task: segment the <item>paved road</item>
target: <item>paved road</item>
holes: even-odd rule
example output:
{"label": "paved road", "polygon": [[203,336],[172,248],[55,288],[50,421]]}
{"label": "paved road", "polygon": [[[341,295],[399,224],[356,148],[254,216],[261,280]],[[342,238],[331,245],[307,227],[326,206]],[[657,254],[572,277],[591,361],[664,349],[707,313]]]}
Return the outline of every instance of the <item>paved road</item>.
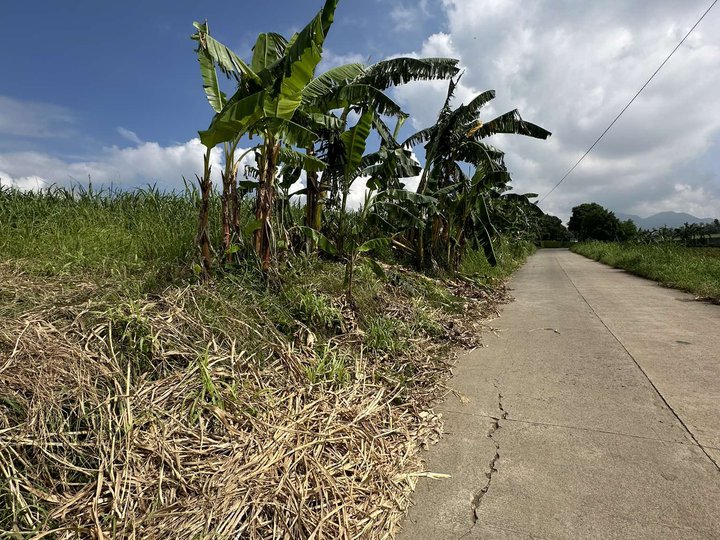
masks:
{"label": "paved road", "polygon": [[511,284],[516,301],[508,305],[496,322],[497,334],[486,337],[486,347],[464,356],[457,367],[454,385],[464,398],[451,397],[439,408],[445,417],[447,436],[426,454],[429,471],[452,474],[452,479],[419,481],[414,502],[399,538],[403,540],[474,538],[720,538],[720,307],[693,301],[692,297],[594,262],[564,250],[540,250],[517,274]]}

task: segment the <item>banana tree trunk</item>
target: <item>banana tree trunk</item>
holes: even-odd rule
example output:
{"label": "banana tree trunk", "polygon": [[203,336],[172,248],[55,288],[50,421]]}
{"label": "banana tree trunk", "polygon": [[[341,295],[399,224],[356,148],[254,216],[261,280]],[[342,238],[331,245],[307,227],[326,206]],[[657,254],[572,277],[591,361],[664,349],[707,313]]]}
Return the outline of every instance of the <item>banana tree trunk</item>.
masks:
{"label": "banana tree trunk", "polygon": [[232,255],[230,251],[233,240],[239,237],[238,205],[239,205],[236,180],[237,174],[237,164],[235,161],[235,153],[238,141],[237,140],[230,144],[225,143],[225,169],[221,175],[223,184],[223,188],[221,200],[221,208],[223,239],[223,245],[225,254],[226,262],[232,262]]}
{"label": "banana tree trunk", "polygon": [[237,187],[237,162],[232,171],[232,179],[230,183],[230,212],[231,232],[233,237],[237,242],[241,238],[239,218],[239,208],[240,202]]}
{"label": "banana tree trunk", "polygon": [[230,206],[230,179],[225,170],[221,175],[223,185],[223,189],[221,199],[221,213],[223,236],[223,244],[226,262],[231,262],[230,246],[231,244],[231,229]]}
{"label": "banana tree trunk", "polygon": [[[317,172],[307,172],[307,191],[305,225],[313,229],[319,231],[322,224],[322,214],[324,194],[322,191],[321,183]],[[306,150],[308,155],[314,156],[315,154],[313,147],[309,146]],[[312,250],[314,246],[311,239],[308,239],[308,244]]]}
{"label": "banana tree trunk", "polygon": [[211,170],[210,161],[211,149],[208,148],[204,157],[204,169],[202,177],[196,176],[200,186],[201,196],[199,207],[198,232],[196,239],[196,244],[200,252],[202,277],[203,281],[209,280],[212,261],[212,256],[209,233],[209,216],[210,198],[212,187],[210,176]]}
{"label": "banana tree trunk", "polygon": [[269,270],[271,255],[272,225],[271,220],[276,188],[275,184],[277,168],[277,160],[280,149],[280,142],[275,142],[273,138],[268,138],[265,143],[259,168],[259,181],[257,189],[256,210],[256,219],[259,225],[254,234],[254,244],[255,250],[262,262],[263,271]]}

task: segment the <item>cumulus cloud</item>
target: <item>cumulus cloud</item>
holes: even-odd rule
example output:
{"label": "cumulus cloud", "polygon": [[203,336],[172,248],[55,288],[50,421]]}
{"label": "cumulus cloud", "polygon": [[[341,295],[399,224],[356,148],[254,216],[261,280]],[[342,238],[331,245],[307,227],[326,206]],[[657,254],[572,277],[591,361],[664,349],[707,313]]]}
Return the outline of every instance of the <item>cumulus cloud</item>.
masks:
{"label": "cumulus cloud", "polygon": [[[83,161],[68,161],[45,153],[32,151],[0,153],[0,177],[4,185],[12,185],[22,189],[32,189],[52,184],[67,185],[74,183],[86,183],[90,178],[94,185],[114,186],[123,190],[155,184],[162,189],[184,189],[183,178],[194,183],[196,174],[202,174],[205,148],[196,138],[182,144],[163,146],[153,142],[147,142],[126,148],[114,146],[103,149],[100,154]],[[216,149],[211,153],[212,177],[215,182],[219,182],[222,166],[222,154]]]}
{"label": "cumulus cloud", "polygon": [[[519,137],[503,137],[494,142],[508,153],[507,160],[518,191],[547,192],[594,141],[684,35],[707,6],[698,1],[679,3],[666,0],[651,2],[610,0],[602,3],[578,3],[570,0],[527,2],[516,0],[443,0],[447,21],[445,31],[429,36],[414,54],[458,57],[465,71],[455,102],[466,102],[473,94],[486,89],[496,89],[497,97],[483,116],[487,117],[518,107],[524,117],[554,132],[549,141],[524,140]],[[567,218],[572,206],[593,200],[619,211],[647,214],[663,210],[690,211],[705,215],[718,215],[720,207],[720,176],[717,163],[708,163],[708,156],[717,151],[720,131],[720,103],[716,97],[720,79],[720,34],[711,30],[719,25],[720,13],[711,12],[593,152],[542,205],[547,210]],[[397,89],[396,97],[413,116],[417,128],[431,124],[444,98],[446,83],[418,83]]]}
{"label": "cumulus cloud", "polygon": [[390,18],[393,22],[396,30],[403,31],[411,30],[417,26],[420,19],[425,19],[430,16],[429,7],[429,0],[421,0],[416,2],[402,3],[395,3],[390,11]]}
{"label": "cumulus cloud", "polygon": [[368,58],[358,53],[337,54],[331,50],[326,49],[323,53],[322,59],[316,70],[316,75],[319,75],[332,68],[347,64],[355,63],[368,64]]}

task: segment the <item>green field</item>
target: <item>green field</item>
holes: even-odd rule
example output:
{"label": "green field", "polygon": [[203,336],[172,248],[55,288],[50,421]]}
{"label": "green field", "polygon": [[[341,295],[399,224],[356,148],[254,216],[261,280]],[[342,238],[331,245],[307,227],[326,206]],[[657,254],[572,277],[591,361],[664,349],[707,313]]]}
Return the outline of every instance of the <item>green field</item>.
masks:
{"label": "green field", "polygon": [[668,243],[656,245],[626,244],[595,242],[574,244],[572,251],[612,266],[624,269],[637,275],[657,281],[666,286],[685,290],[705,299],[720,301],[720,248],[696,248],[684,247]]}

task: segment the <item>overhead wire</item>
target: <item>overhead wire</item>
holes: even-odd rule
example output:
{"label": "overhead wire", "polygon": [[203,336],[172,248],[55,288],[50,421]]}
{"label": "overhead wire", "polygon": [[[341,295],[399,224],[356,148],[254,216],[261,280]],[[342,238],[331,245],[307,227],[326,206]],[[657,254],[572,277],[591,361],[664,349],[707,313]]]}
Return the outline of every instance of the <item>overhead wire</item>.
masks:
{"label": "overhead wire", "polygon": [[554,187],[539,200],[537,204],[541,203],[563,183],[592,150],[608,132],[654,78],[700,23],[715,5],[719,0],[714,0],[697,21],[690,29],[660,65],[638,91],[588,149],[554,186]]}

